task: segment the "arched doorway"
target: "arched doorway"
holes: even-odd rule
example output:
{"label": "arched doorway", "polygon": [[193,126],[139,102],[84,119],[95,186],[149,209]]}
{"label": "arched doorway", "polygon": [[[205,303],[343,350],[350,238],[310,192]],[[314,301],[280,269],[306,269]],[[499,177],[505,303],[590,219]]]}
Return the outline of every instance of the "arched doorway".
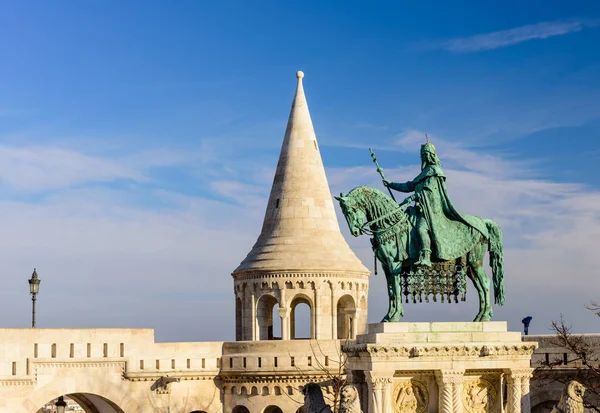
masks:
{"label": "arched doorway", "polygon": [[282,409],[277,406],[273,405],[266,407],[263,413],[283,413]]}
{"label": "arched doorway", "polygon": [[294,297],[290,305],[291,309],[290,320],[290,339],[307,339],[314,338],[314,331],[313,316],[312,303],[308,297],[302,295]]}
{"label": "arched doorway", "polygon": [[[258,331],[258,336],[259,340],[273,340],[274,338],[273,330],[274,316],[274,308],[278,303],[277,299],[271,295],[262,295],[257,304],[256,316]],[[277,313],[276,317],[277,323],[281,324],[280,318]]]}
{"label": "arched doorway", "polygon": [[246,407],[241,405],[237,405],[239,406],[234,407],[232,411],[232,413],[250,413],[249,409]]}
{"label": "arched doorway", "polygon": [[[85,393],[75,393],[71,394],[63,395],[65,403],[67,403],[67,408],[79,406],[86,413],[125,413],[120,407],[110,400],[97,394]],[[56,411],[54,407],[59,397],[57,397],[44,405],[37,413],[47,413]]]}
{"label": "arched doorway", "polygon": [[353,339],[356,333],[355,329],[356,321],[356,306],[353,297],[349,295],[344,295],[338,300],[337,309],[337,339]]}

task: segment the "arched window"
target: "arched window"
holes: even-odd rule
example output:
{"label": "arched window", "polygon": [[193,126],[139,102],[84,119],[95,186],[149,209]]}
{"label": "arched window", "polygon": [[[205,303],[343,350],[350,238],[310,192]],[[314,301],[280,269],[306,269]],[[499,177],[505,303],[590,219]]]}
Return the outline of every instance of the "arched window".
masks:
{"label": "arched window", "polygon": [[237,405],[239,406],[234,407],[232,411],[232,413],[250,413],[249,409],[246,407],[241,405]]}
{"label": "arched window", "polygon": [[283,413],[282,409],[281,409],[277,406],[272,405],[265,408],[265,409],[263,413]]}
{"label": "arched window", "polygon": [[356,333],[354,330],[356,314],[356,306],[353,297],[349,295],[344,295],[339,300],[337,306],[337,339],[353,339]]}
{"label": "arched window", "polygon": [[[273,332],[274,314],[274,308],[278,303],[277,299],[270,295],[264,295],[258,300],[256,315],[259,332],[259,340],[273,340],[274,338]],[[280,318],[278,313],[276,320],[280,325]]]}
{"label": "arched window", "polygon": [[314,329],[312,317],[312,308],[310,300],[304,296],[296,296],[291,303],[290,327],[291,339],[299,339],[314,338]]}
{"label": "arched window", "polygon": [[272,333],[272,339],[277,340],[282,338],[282,326],[281,317],[279,311],[279,305],[278,303],[273,306],[272,315],[273,324]]}

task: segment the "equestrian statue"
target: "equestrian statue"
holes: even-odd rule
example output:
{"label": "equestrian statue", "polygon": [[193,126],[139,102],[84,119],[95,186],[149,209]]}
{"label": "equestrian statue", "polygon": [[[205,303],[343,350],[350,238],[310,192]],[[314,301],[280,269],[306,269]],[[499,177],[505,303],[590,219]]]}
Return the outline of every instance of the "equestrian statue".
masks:
{"label": "equestrian statue", "polygon": [[[389,299],[389,309],[382,322],[399,321],[403,314],[403,295],[414,302],[429,301],[429,295],[436,301],[439,294],[443,302],[447,298],[458,302],[459,295],[464,302],[466,291],[466,277],[471,280],[479,296],[479,310],[473,322],[489,321],[493,314],[490,298],[490,281],[483,267],[484,253],[489,252],[494,291],[494,302],[499,305],[504,305],[503,243],[500,227],[492,220],[459,213],[451,202],[445,184],[446,178],[434,146],[426,135],[427,142],[421,146],[421,172],[413,180],[402,183],[391,182],[385,178],[373,151],[371,154],[384,185],[388,189],[390,196],[372,187],[360,186],[337,198],[352,235],[357,236],[364,234],[370,235],[375,258],[375,273],[377,273],[377,260],[381,263],[387,282]],[[412,194],[398,204],[395,200],[392,190]]]}

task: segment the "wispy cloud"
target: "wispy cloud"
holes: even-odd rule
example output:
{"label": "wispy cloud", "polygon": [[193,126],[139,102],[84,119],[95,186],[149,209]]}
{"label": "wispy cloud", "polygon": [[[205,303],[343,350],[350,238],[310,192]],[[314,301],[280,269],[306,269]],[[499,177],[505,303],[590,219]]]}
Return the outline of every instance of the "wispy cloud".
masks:
{"label": "wispy cloud", "polygon": [[452,39],[439,43],[437,47],[451,52],[462,53],[468,53],[495,49],[536,39],[544,39],[581,31],[585,28],[598,26],[600,22],[591,20],[585,21],[571,20],[573,21],[555,22],[543,22],[495,32],[480,34],[474,36]]}

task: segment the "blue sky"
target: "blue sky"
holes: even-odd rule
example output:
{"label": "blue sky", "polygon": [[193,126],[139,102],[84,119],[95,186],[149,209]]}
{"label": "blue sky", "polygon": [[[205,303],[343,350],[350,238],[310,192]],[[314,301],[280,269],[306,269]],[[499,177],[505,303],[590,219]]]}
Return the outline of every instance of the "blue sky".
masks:
{"label": "blue sky", "polygon": [[[600,6],[595,1],[460,2],[325,2],[92,1],[0,2],[0,214],[4,305],[16,311],[0,316],[2,326],[27,326],[29,318],[26,280],[36,265],[42,278],[39,326],[155,326],[158,340],[232,339],[234,331],[232,281],[229,274],[244,257],[257,237],[293,94],[296,69],[305,71],[305,90],[333,192],[346,191],[359,184],[379,185],[366,148],[374,147],[389,177],[399,180],[411,179],[418,165],[418,146],[425,131],[435,140],[446,171],[453,200],[463,212],[493,218],[503,225],[507,255],[508,304],[495,313],[519,330],[521,317],[534,315],[530,332],[547,334],[550,321],[562,312],[578,331],[599,331],[600,323],[582,307],[586,301],[600,298],[595,237],[600,235],[600,179],[595,171],[600,155]],[[409,320],[471,320],[474,304],[459,304],[449,312],[434,306],[409,306]],[[381,311],[375,298],[384,294],[381,278],[372,279],[370,321],[378,321]],[[351,239],[351,245],[366,265],[372,265],[367,239]]]}

